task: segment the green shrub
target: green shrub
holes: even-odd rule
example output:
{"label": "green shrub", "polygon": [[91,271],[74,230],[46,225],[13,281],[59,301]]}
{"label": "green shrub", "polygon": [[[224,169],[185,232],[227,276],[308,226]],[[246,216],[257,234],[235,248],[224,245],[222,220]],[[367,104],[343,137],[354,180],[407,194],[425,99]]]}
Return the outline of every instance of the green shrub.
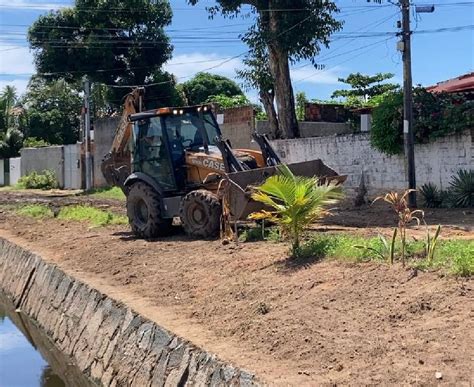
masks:
{"label": "green shrub", "polygon": [[452,196],[453,203],[455,207],[474,207],[474,171],[463,170],[459,170],[457,175],[453,176],[450,182],[450,192]]}
{"label": "green shrub", "polygon": [[401,153],[403,149],[403,94],[400,92],[395,92],[393,93],[389,93],[384,96],[378,107],[373,110],[372,117],[371,142],[372,146],[390,155]]}
{"label": "green shrub", "polygon": [[[421,87],[416,87],[413,91],[413,127],[416,143],[425,143],[437,138],[460,132],[474,126],[474,102],[466,100],[466,97],[460,94],[432,93]],[[403,95],[401,91],[384,94],[380,102],[373,111],[373,118],[371,134],[371,143],[377,149],[389,155],[401,153],[403,149]]]}
{"label": "green shrub", "polygon": [[27,175],[21,177],[18,182],[18,187],[26,189],[42,189],[44,190],[58,188],[58,182],[55,175],[53,171],[49,170],[44,170],[39,174],[35,171],[34,171]]}
{"label": "green shrub", "polygon": [[423,185],[420,189],[420,194],[422,195],[424,206],[428,208],[437,208],[441,207],[443,200],[442,194],[438,187],[432,183],[428,183]]}
{"label": "green shrub", "polygon": [[26,147],[30,147],[34,148],[45,147],[52,145],[46,141],[42,139],[39,139],[35,137],[27,137],[23,142],[23,146]]}

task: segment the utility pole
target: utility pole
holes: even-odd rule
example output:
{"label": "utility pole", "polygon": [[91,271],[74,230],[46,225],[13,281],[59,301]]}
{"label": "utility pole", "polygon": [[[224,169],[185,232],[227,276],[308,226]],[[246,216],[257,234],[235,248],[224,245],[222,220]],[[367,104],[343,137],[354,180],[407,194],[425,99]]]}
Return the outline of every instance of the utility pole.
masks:
{"label": "utility pole", "polygon": [[[402,42],[404,86],[404,119],[403,123],[404,141],[405,156],[407,161],[408,189],[416,189],[415,163],[414,146],[413,109],[412,77],[411,60],[411,41],[410,18],[410,0],[400,0],[400,5],[402,13]],[[412,191],[408,197],[408,202],[410,207],[416,207],[416,192]]]}
{"label": "utility pole", "polygon": [[84,132],[85,154],[85,179],[86,191],[90,191],[92,184],[91,164],[90,149],[90,87],[90,83],[86,75],[83,80],[84,92]]}

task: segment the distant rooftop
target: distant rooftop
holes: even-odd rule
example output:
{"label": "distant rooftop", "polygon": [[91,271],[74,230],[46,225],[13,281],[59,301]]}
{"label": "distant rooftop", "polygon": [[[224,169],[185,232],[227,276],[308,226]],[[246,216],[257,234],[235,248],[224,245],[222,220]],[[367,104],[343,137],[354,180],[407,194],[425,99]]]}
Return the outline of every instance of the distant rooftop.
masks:
{"label": "distant rooftop", "polygon": [[448,80],[444,81],[432,86],[427,87],[427,90],[431,92],[447,92],[451,93],[462,92],[474,92],[474,72],[473,72]]}

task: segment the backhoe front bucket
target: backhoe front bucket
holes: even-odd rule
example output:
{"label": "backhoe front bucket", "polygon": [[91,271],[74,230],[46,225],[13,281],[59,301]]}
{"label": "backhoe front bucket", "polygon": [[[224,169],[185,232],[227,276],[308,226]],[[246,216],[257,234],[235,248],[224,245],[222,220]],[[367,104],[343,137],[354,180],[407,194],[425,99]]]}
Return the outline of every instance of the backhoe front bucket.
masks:
{"label": "backhoe front bucket", "polygon": [[[228,199],[231,215],[233,220],[242,220],[247,219],[248,215],[263,208],[262,204],[251,199],[251,186],[257,186],[263,183],[268,177],[278,173],[277,167],[268,167],[239,172],[230,173],[225,176],[228,181],[229,191]],[[341,184],[346,180],[347,176],[340,176],[332,169],[327,166],[320,160],[313,160],[304,162],[289,164],[288,167],[296,176],[317,177],[324,183],[330,181]]]}

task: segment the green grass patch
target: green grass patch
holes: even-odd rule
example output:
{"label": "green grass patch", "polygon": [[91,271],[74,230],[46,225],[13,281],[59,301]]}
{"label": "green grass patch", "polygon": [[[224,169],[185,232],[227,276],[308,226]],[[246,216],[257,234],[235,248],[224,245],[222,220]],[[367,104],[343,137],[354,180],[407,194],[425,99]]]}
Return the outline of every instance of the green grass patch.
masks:
{"label": "green grass patch", "polygon": [[113,188],[109,188],[97,189],[88,194],[89,196],[102,199],[124,200],[127,198],[126,197],[122,190],[118,187],[111,187]]}
{"label": "green grass patch", "polygon": [[94,226],[103,226],[112,225],[127,224],[128,220],[126,216],[118,215],[112,212],[99,209],[90,206],[78,205],[73,206],[68,206],[61,209],[58,215],[58,218],[63,220],[86,221],[90,222]]}
{"label": "green grass patch", "polygon": [[[331,259],[339,259],[358,262],[370,260],[382,260],[374,251],[369,249],[381,250],[383,245],[379,238],[366,238],[344,234],[326,234],[324,235],[319,235],[302,244],[299,254],[300,258],[309,258],[311,257]],[[367,246],[366,250],[355,246]]]}
{"label": "green grass patch", "polygon": [[[302,244],[299,254],[299,258],[336,259],[354,262],[374,261],[390,263],[388,252],[384,250],[384,244],[379,237],[366,238],[345,234],[325,234],[316,236]],[[474,276],[474,240],[439,240],[432,262],[426,259],[425,245],[423,241],[413,241],[407,243],[407,253],[409,265],[424,270],[443,270],[450,274],[462,276]],[[399,258],[401,249],[400,242],[395,243],[395,256]]]}
{"label": "green grass patch", "polygon": [[438,248],[435,252],[433,260],[422,259],[413,261],[412,265],[422,270],[433,269],[438,270],[442,269],[452,274],[460,276],[470,276],[474,275],[474,240],[448,240],[446,241],[440,241]]}
{"label": "green grass patch", "polygon": [[20,215],[27,216],[37,218],[49,218],[53,217],[53,213],[49,207],[45,205],[37,204],[30,204],[20,207],[16,212]]}

